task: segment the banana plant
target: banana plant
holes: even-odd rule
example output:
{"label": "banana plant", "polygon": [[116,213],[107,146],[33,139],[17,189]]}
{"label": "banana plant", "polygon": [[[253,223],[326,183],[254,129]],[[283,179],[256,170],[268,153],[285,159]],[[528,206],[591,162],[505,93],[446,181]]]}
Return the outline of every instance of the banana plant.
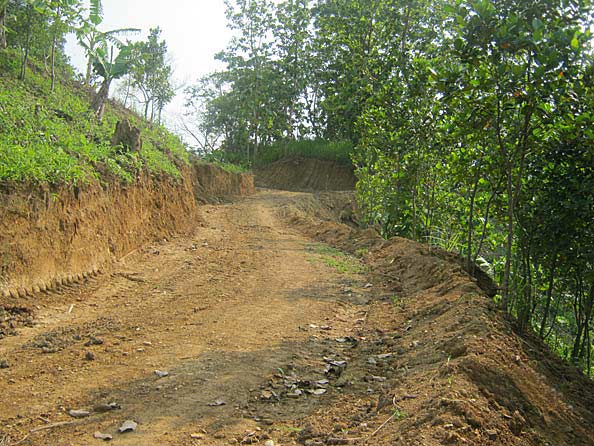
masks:
{"label": "banana plant", "polygon": [[106,31],[101,31],[97,28],[103,23],[103,8],[101,0],[90,0],[89,7],[89,16],[76,31],[78,41],[85,51],[87,55],[87,64],[85,78],[85,84],[90,85],[93,66],[94,56],[98,47],[108,43],[117,47],[121,47],[125,44],[118,37],[130,34],[140,33],[140,29],[134,28],[123,28]]}
{"label": "banana plant", "polygon": [[114,60],[114,46],[108,47],[105,42],[92,53],[92,60],[95,73],[103,78],[101,85],[92,103],[92,107],[98,120],[102,119],[104,113],[105,105],[109,95],[109,91],[112,81],[122,77],[130,71],[132,64],[132,48],[128,45],[123,45],[119,47],[119,51]]}

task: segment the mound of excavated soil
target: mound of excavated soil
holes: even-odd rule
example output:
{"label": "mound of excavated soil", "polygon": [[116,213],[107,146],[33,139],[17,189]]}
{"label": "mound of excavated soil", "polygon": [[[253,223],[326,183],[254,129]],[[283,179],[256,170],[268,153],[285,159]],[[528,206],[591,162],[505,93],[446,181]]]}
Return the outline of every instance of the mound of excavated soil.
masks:
{"label": "mound of excavated soil", "polygon": [[[401,238],[382,240],[372,230],[362,231],[329,218],[344,206],[344,197],[338,196],[334,203],[328,198],[305,195],[290,197],[280,211],[299,230],[321,241],[361,254],[375,277],[374,286],[382,284],[391,290],[393,303],[377,302],[370,307],[365,323],[370,329],[365,336],[371,341],[362,357],[353,355],[345,381],[382,380],[384,384],[382,395],[365,397],[345,392],[339,403],[330,410],[326,408],[301,424],[310,440],[326,435],[327,425],[342,425],[348,433],[335,435],[341,441],[367,445],[547,445],[594,445],[594,382],[552,354],[546,345],[530,334],[518,332],[487,295],[495,291],[486,274],[474,278],[465,272],[456,256]],[[361,424],[381,425],[384,420],[391,420],[374,434],[362,433]]]}
{"label": "mound of excavated soil", "polygon": [[343,191],[354,190],[357,181],[353,171],[353,167],[336,162],[311,159],[300,158],[296,159],[286,159],[255,169],[256,186],[275,189],[294,191]]}

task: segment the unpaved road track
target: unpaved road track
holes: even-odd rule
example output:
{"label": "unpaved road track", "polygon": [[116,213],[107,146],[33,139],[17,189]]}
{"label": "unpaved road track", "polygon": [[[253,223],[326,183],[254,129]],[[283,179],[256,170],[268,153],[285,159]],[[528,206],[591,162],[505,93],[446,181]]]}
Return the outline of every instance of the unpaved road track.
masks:
{"label": "unpaved road track", "polygon": [[[7,358],[10,367],[0,371],[0,444],[47,445],[101,444],[92,436],[95,431],[111,434],[115,445],[211,445],[249,442],[254,431],[262,444],[270,436],[278,445],[280,435],[291,429],[290,422],[330,403],[333,391],[263,404],[270,395],[264,389],[273,381],[295,372],[300,367],[319,371],[319,379],[324,379],[324,355],[335,356],[334,339],[351,335],[364,323],[367,302],[376,291],[365,287],[366,279],[357,273],[340,273],[322,261],[315,245],[276,217],[275,208],[289,193],[268,191],[234,204],[202,207],[203,221],[192,238],[179,238],[148,247],[123,259],[114,271],[58,293],[38,297],[34,326],[19,328],[17,336],[0,339],[0,358]],[[66,414],[69,409],[89,409],[113,401],[122,408],[76,420]],[[127,419],[137,421],[138,427],[134,433],[118,434],[116,429]],[[159,379],[154,370],[167,371],[170,375]]]}

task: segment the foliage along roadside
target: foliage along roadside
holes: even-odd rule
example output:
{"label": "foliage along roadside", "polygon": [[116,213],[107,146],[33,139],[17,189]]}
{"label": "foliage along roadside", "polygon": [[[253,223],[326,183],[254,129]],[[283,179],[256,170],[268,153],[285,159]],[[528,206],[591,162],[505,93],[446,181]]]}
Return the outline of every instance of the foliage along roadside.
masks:
{"label": "foliage along roadside", "polygon": [[594,373],[594,112],[594,64],[591,48],[592,5],[591,1],[529,0],[348,1],[318,0],[302,1],[236,0],[228,2],[228,26],[235,34],[228,47],[217,56],[227,67],[202,79],[186,91],[190,113],[200,113],[197,128],[204,136],[196,144],[208,149],[214,140],[230,153],[241,147],[247,160],[257,164],[273,146],[292,139],[349,140],[355,146],[353,156],[357,169],[359,202],[368,224],[379,227],[385,237],[399,235],[439,245],[464,255],[469,267],[484,264],[501,284],[500,306],[524,329],[532,329],[558,353],[590,373]]}
{"label": "foliage along roadside", "polygon": [[327,141],[319,139],[318,140],[282,141],[261,148],[260,155],[257,159],[248,159],[243,151],[239,150],[220,149],[212,151],[204,155],[204,159],[215,163],[220,162],[242,166],[245,168],[262,166],[273,163],[280,160],[290,158],[308,158],[326,161],[332,161],[346,165],[351,165],[354,147],[352,143],[348,141]]}
{"label": "foliage along roadside", "polygon": [[[87,183],[95,179],[106,180],[114,178],[127,183],[133,182],[136,176],[145,169],[152,174],[179,177],[179,166],[188,162],[189,156],[180,140],[158,125],[148,123],[128,110],[112,102],[108,103],[103,121],[95,119],[88,100],[89,90],[72,80],[68,73],[62,73],[64,77],[56,84],[53,94],[42,64],[34,60],[29,61],[30,73],[25,81],[18,80],[19,66],[18,55],[9,49],[0,52],[0,181],[25,182],[41,182],[75,184]],[[116,122],[125,118],[141,130],[143,144],[140,153],[126,153],[110,144]]]}

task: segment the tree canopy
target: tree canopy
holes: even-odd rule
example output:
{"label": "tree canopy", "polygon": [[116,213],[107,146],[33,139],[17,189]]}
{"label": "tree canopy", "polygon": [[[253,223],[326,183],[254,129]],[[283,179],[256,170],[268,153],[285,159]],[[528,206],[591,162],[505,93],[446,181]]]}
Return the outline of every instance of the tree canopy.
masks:
{"label": "tree canopy", "polygon": [[264,0],[227,1],[228,24],[235,37],[218,58],[227,66],[187,90],[188,104],[200,111],[200,129],[213,141],[220,141],[221,153],[238,154],[248,162],[257,161],[272,146],[302,139],[348,140],[354,147],[353,160],[358,177],[358,199],[368,225],[377,225],[384,236],[406,236],[456,251],[466,259],[468,268],[483,267],[501,283],[499,300],[505,312],[515,317],[522,329],[532,328],[562,355],[591,371],[594,291],[594,168],[591,28],[591,1],[465,0],[413,1],[359,0],[340,2],[329,0],[287,0],[275,3]]}

